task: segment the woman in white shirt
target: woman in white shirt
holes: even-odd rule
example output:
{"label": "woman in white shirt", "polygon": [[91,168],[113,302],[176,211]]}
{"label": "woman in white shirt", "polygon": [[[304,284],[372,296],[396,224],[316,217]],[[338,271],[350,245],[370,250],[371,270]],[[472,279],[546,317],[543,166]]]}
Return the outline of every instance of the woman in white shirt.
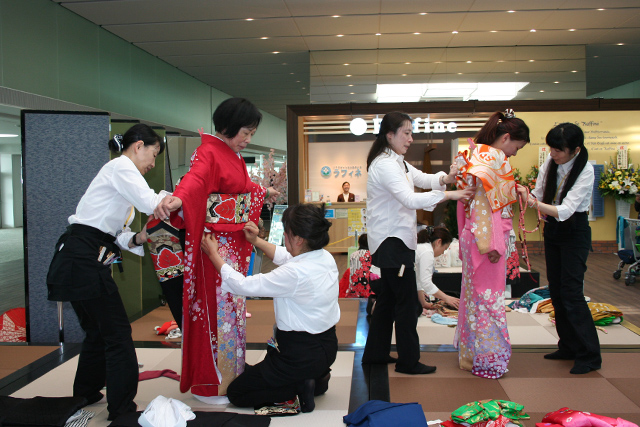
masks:
{"label": "woman in white shirt", "polygon": [[416,270],[418,295],[419,300],[424,310],[432,308],[429,302],[428,296],[433,296],[443,301],[447,304],[457,309],[459,305],[459,299],[455,297],[450,296],[439,290],[432,280],[434,269],[435,259],[443,254],[449,247],[453,239],[451,234],[445,227],[429,227],[417,233],[416,263],[415,261]]}
{"label": "woman in white shirt", "polygon": [[[584,134],[579,127],[571,123],[562,123],[550,130],[545,140],[550,149],[550,156],[540,168],[535,188],[529,198],[529,206],[538,207],[541,213],[547,216],[544,232],[545,255],[550,294],[555,313],[556,328],[559,338],[557,351],[543,356],[548,359],[574,360],[574,367],[569,371],[573,374],[584,374],[600,368],[602,361],[598,336],[590,311],[584,298],[583,281],[587,267],[586,263],[591,243],[591,231],[588,221],[588,213],[594,181],[594,168],[588,161],[588,153],[584,143]],[[519,186],[518,190],[522,196],[526,196],[526,188]]]}
{"label": "woman in white shirt", "polygon": [[144,255],[143,243],[146,239],[146,230],[134,234],[129,227],[134,217],[134,207],[149,215],[167,193],[156,194],[142,176],[155,166],[155,157],[165,149],[163,141],[148,125],[136,124],[123,135],[115,135],[108,147],[114,152],[123,154],[104,165],[93,180],[78,204],[75,214],[70,216],[67,230],[56,243],[55,252],[47,277],[48,299],[54,301],[70,301],[82,328],[86,334],[80,355],[73,388],[73,395],[85,397],[90,405],[104,397],[100,391],[107,384],[108,419],[112,420],[122,413],[137,411],[133,400],[137,392],[138,376],[138,364],[131,334],[131,327],[116,284],[111,275],[111,265],[120,255],[120,250],[127,250],[140,256]]}
{"label": "woman in white shirt", "polygon": [[[422,311],[416,290],[416,275],[414,269],[416,242],[416,209],[433,210],[438,203],[451,199],[456,200],[472,196],[473,190],[444,191],[447,184],[454,184],[457,170],[453,165],[448,176],[443,171],[434,175],[424,173],[404,161],[404,156],[412,142],[412,120],[409,115],[399,112],[393,112],[385,115],[380,125],[380,131],[370,150],[367,160],[368,177],[367,184],[367,223],[369,247],[373,264],[381,269],[381,289],[371,321],[362,363],[396,363],[395,371],[410,374],[427,374],[435,371],[435,367],[419,363],[420,355],[419,339],[416,329],[418,317]],[[389,356],[394,320],[395,324],[398,359]],[[419,193],[414,192],[414,186],[434,191]]]}
{"label": "woman in white shirt", "polygon": [[240,407],[270,406],[275,402],[285,402],[299,397],[302,412],[312,412],[315,406],[314,397],[327,391],[331,365],[336,359],[338,343],[335,328],[340,316],[338,301],[338,270],[333,256],[322,248],[329,243],[328,230],[332,224],[324,218],[323,208],[309,204],[289,206],[283,214],[285,248],[271,244],[258,237],[258,228],[252,221],[246,224],[244,230],[247,240],[262,251],[279,267],[268,273],[245,277],[225,263],[218,252],[218,244],[213,234],[205,234],[201,247],[222,276],[222,291],[247,296],[273,297],[276,321],[273,346],[269,346],[265,360],[253,366],[247,364],[244,371],[228,386],[227,395],[231,403]]}

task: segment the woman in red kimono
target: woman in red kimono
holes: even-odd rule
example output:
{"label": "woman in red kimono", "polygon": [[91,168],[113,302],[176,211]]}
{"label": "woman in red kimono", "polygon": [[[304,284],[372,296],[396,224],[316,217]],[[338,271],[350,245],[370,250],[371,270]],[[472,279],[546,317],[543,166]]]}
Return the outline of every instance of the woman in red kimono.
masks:
{"label": "woman in red kimono", "polygon": [[208,258],[202,255],[200,244],[204,233],[214,232],[221,245],[220,253],[228,264],[242,273],[247,273],[252,247],[247,241],[242,230],[246,221],[258,222],[265,197],[277,193],[272,188],[266,189],[252,182],[249,178],[244,160],[239,153],[248,145],[262,118],[258,109],[246,99],[232,98],[220,103],[213,116],[216,135],[202,134],[202,142],[192,156],[190,169],[180,182],[172,196],[166,196],[155,211],[156,218],[167,219],[170,212],[182,207],[186,229],[184,261],[182,370],[180,384],[181,393],[190,390],[196,397],[225,396],[228,384],[245,369],[246,325],[245,297],[221,292],[221,277]]}

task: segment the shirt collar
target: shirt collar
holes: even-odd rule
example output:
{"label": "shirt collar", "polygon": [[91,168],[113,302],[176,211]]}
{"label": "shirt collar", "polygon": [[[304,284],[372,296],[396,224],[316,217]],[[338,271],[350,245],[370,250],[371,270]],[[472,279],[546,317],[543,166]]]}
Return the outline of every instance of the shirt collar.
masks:
{"label": "shirt collar", "polygon": [[387,147],[387,148],[384,149],[384,153],[388,155],[391,159],[395,161],[399,164],[402,165],[402,164],[404,160],[404,156],[398,154],[394,151]]}
{"label": "shirt collar", "polygon": [[576,156],[567,162],[563,164],[558,166],[558,168],[563,175],[566,175],[571,169],[576,160],[577,156]]}

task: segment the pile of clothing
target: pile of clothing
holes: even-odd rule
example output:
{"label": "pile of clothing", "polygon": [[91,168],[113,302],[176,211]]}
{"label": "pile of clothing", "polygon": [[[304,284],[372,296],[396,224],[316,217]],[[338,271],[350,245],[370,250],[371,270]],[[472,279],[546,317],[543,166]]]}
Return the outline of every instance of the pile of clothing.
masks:
{"label": "pile of clothing", "polygon": [[638,427],[637,425],[621,418],[613,418],[586,412],[572,410],[566,407],[547,414],[540,423],[536,423],[536,427]]}

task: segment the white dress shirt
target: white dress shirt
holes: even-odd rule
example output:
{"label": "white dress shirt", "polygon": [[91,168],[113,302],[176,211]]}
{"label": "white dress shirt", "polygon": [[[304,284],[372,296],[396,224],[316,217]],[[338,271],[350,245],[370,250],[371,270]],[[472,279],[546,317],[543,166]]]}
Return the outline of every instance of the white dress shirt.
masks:
{"label": "white dress shirt", "polygon": [[[576,159],[575,157],[568,162],[558,166],[557,175],[557,190],[555,199],[553,204],[557,207],[558,215],[558,221],[564,221],[571,217],[575,212],[587,212],[590,207],[594,181],[594,167],[589,163],[587,163],[571,189],[563,200],[559,206],[557,203],[572,167]],[[544,164],[540,167],[536,186],[532,193],[539,201],[542,201],[547,171],[552,160],[549,156]]]}
{"label": "white dress shirt", "polygon": [[323,249],[307,252],[294,257],[283,247],[277,245],[273,261],[279,267],[268,273],[245,277],[226,264],[221,268],[222,291],[245,296],[273,297],[277,328],[283,331],[301,331],[313,334],[322,333],[337,324],[340,318],[340,309],[338,303],[339,290],[337,266],[332,255]]}
{"label": "white dress shirt", "polygon": [[426,295],[433,295],[439,290],[432,280],[433,272],[434,272],[435,258],[432,244],[427,242],[428,243],[422,243],[417,245],[416,254],[416,260],[415,265],[416,269],[417,289],[418,291],[422,290]]}
{"label": "white dress shirt", "polygon": [[[432,211],[439,202],[443,200],[446,185],[439,185],[440,176],[447,176],[443,171],[436,174],[427,174],[420,171],[403,160],[403,156],[399,155],[391,150],[387,149],[372,161],[368,171],[367,190],[367,234],[370,253],[374,253],[385,239],[391,237],[396,237],[402,240],[409,249],[415,250],[417,243],[417,230],[416,209],[422,209]],[[414,192],[414,186],[425,189],[434,189],[430,192],[418,193]]]}
{"label": "white dress shirt", "polygon": [[170,194],[164,190],[157,194],[149,186],[131,159],[123,154],[104,165],[91,183],[77,206],[76,213],[68,218],[69,224],[81,224],[93,227],[113,236],[117,237],[116,242],[120,248],[135,253],[140,256],[144,256],[144,249],[141,245],[130,249],[128,244],[134,234],[129,227],[135,216],[134,206],[141,212],[150,215],[164,196]]}

